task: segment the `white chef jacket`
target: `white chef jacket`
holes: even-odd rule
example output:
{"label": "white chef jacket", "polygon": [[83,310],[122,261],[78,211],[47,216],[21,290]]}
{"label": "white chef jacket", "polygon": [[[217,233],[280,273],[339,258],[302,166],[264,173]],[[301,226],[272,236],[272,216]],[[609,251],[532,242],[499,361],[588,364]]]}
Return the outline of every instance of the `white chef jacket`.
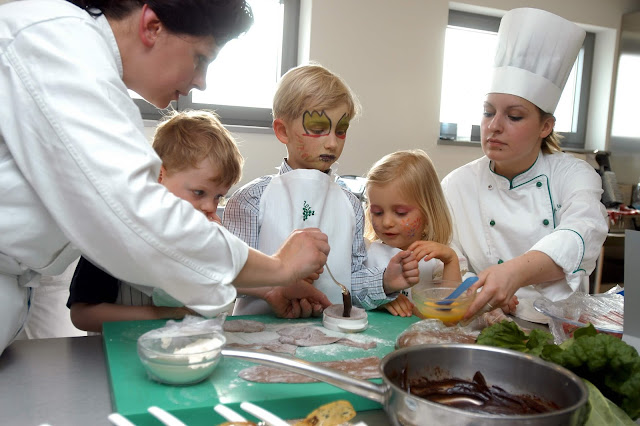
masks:
{"label": "white chef jacket", "polygon": [[454,224],[453,246],[468,259],[470,269],[477,273],[492,265],[504,262],[532,250],[543,252],[564,270],[565,278],[554,282],[541,283],[521,288],[516,294],[521,299],[534,299],[542,295],[552,300],[564,299],[578,289],[594,268],[608,230],[605,208],[600,201],[602,191],[601,180],[595,169],[585,162],[565,153],[544,154],[540,153],[535,163],[527,170],[510,180],[493,172],[493,166],[487,157],[482,157],[455,170],[443,179],[442,186],[450,208]]}
{"label": "white chef jacket", "polygon": [[[247,245],[215,223],[211,223],[187,202],[176,197],[157,181],[161,162],[144,136],[141,117],[124,84],[121,57],[111,28],[103,16],[94,19],[81,9],[63,0],[30,0],[0,5],[0,181],[0,272],[24,286],[37,274],[59,275],[81,252],[113,275],[126,281],[157,286],[188,305],[225,306],[235,298],[236,292],[230,284],[245,263],[248,255]],[[0,350],[5,346],[0,335]]]}

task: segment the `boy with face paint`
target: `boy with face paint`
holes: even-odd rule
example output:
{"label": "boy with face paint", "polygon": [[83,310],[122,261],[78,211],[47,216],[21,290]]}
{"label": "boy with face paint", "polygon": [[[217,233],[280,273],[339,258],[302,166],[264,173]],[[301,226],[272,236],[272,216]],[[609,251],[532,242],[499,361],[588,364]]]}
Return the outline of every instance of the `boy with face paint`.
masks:
{"label": "boy with face paint", "polygon": [[[265,253],[274,253],[282,241],[295,229],[317,227],[327,234],[331,249],[327,263],[336,279],[350,289],[353,304],[371,310],[395,299],[400,291],[418,282],[417,262],[411,252],[403,251],[393,257],[386,268],[365,268],[366,249],[363,237],[364,213],[360,201],[350,192],[335,182],[337,177],[331,168],[343,151],[350,122],[358,113],[359,105],[355,96],[341,78],[320,65],[312,64],[297,67],[287,72],[280,81],[273,102],[274,132],[279,141],[286,145],[287,155],[280,166],[278,174],[261,177],[244,186],[233,194],[226,206],[223,221],[224,226],[251,246]],[[236,301],[233,315],[261,314],[273,311],[279,316],[291,316],[289,312],[281,312],[282,293],[291,290],[274,288],[259,289],[240,290],[241,297]],[[342,292],[326,272],[306,279],[326,295],[331,303],[342,303]],[[321,315],[323,306],[300,299],[299,316]]]}

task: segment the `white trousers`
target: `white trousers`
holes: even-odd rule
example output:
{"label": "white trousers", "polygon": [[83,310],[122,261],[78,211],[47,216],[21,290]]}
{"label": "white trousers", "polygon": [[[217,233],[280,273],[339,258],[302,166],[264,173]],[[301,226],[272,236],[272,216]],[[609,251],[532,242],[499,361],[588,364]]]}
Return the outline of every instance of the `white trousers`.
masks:
{"label": "white trousers", "polygon": [[54,338],[64,337],[87,336],[86,332],[76,328],[71,321],[69,309],[66,305],[69,295],[69,288],[78,260],[70,264],[62,274],[55,276],[39,276],[40,285],[32,289],[29,315],[23,330],[18,337],[18,339]]}

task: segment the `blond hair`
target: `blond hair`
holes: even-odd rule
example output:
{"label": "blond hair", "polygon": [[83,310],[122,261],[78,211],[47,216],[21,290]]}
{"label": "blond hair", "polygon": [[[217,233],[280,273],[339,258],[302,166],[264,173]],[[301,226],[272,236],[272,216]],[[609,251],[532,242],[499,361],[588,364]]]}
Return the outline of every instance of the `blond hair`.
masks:
{"label": "blond hair", "polygon": [[[366,192],[373,185],[384,185],[397,181],[402,195],[415,202],[422,214],[425,222],[422,239],[447,244],[451,241],[452,233],[452,221],[438,177],[432,162],[427,154],[422,150],[416,150],[398,151],[387,155],[375,163],[367,174]],[[378,239],[372,226],[370,204],[366,210],[365,238],[373,241]]]}
{"label": "blond hair", "polygon": [[[542,139],[541,148],[542,152],[546,154],[550,154],[562,151],[560,146],[561,140],[563,136],[559,134],[553,129],[548,136]],[[546,112],[538,107],[539,112],[541,121],[543,121],[548,118],[553,119],[555,126],[555,117],[550,113]]]}
{"label": "blond hair", "polygon": [[272,113],[274,119],[293,120],[303,115],[304,111],[310,108],[323,109],[330,109],[346,104],[348,111],[348,116],[351,120],[356,117],[360,110],[360,105],[355,95],[343,79],[319,64],[308,64],[299,66],[291,69],[283,76],[279,82],[274,96]]}
{"label": "blond hair", "polygon": [[197,166],[203,159],[208,158],[214,166],[218,167],[221,173],[218,179],[218,183],[230,186],[236,184],[241,178],[244,159],[241,154],[234,139],[228,130],[223,126],[215,112],[204,110],[187,110],[179,112],[175,111],[166,116],[164,120],[158,125],[154,135],[153,147],[161,159],[166,170],[170,173]]}

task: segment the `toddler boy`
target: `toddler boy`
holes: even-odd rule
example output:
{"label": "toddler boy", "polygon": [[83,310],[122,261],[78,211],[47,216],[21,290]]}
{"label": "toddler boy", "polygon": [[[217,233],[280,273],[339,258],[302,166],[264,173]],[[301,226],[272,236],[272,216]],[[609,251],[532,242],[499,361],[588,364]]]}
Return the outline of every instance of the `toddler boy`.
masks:
{"label": "toddler boy", "polygon": [[[162,161],[158,182],[163,185],[176,196],[185,200],[211,220],[220,223],[220,219],[216,213],[219,201],[226,195],[231,186],[240,181],[243,159],[233,138],[213,112],[200,110],[175,113],[157,126],[152,146]],[[72,322],[81,330],[101,332],[103,322],[154,319],[182,318],[191,311],[166,294],[150,287],[122,282],[94,265],[81,256],[72,280],[67,305],[70,309]],[[170,306],[155,306],[163,303]],[[183,208],[192,208],[185,204]]]}

